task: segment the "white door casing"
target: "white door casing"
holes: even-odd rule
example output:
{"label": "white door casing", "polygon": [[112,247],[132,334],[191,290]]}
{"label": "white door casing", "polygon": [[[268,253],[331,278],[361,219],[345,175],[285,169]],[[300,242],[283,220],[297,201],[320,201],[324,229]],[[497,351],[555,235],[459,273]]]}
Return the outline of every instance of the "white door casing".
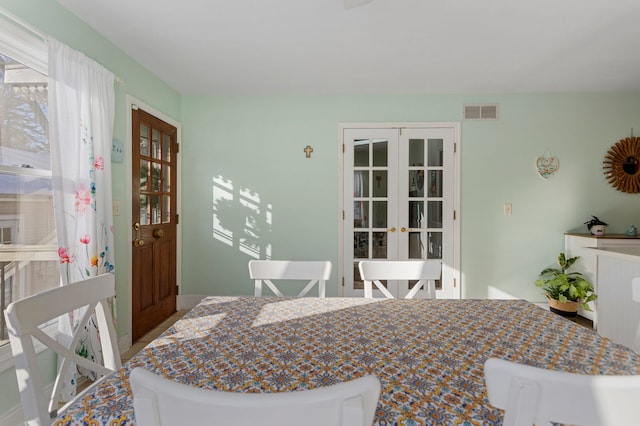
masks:
{"label": "white door casing", "polygon": [[[363,290],[357,267],[358,260],[371,259],[405,260],[410,259],[443,259],[443,275],[437,286],[437,298],[460,298],[459,249],[459,151],[459,123],[408,123],[352,124],[340,125],[340,141],[343,153],[340,171],[341,211],[339,272],[341,279],[341,296],[363,296]],[[414,282],[390,282],[386,285],[396,297],[404,297]],[[381,296],[380,292],[376,290],[373,296]]]}

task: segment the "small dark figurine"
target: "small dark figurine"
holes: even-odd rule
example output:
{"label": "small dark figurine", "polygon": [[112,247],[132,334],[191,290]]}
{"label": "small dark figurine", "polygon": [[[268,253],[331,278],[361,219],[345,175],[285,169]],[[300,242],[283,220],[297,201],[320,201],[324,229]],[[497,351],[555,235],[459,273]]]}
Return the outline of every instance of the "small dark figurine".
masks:
{"label": "small dark figurine", "polygon": [[592,219],[584,223],[586,225],[593,235],[604,235],[604,228],[608,226],[608,224],[602,221],[597,217],[592,215]]}

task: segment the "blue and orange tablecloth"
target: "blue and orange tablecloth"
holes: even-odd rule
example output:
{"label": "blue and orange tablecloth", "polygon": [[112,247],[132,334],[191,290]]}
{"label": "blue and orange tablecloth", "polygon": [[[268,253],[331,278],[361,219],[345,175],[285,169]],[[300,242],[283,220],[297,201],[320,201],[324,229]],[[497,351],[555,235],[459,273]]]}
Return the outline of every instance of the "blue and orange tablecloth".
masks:
{"label": "blue and orange tablecloth", "polygon": [[629,349],[601,337],[594,332],[525,301],[517,300],[401,300],[345,298],[287,298],[211,297],[205,299],[185,316],[123,366],[121,370],[68,410],[55,424],[127,425],[136,423],[128,380],[130,370],[138,366],[190,385],[234,392],[277,392],[308,389],[348,380],[367,374],[374,374],[381,380],[382,388],[374,425],[501,425],[502,413],[488,404],[484,386],[483,365],[487,358],[496,357],[547,368],[589,374],[640,374],[640,357]]}

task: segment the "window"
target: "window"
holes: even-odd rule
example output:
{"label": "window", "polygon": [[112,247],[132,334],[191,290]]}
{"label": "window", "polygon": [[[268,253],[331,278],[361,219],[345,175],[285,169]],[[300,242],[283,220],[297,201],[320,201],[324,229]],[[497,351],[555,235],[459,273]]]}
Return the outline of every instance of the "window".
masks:
{"label": "window", "polygon": [[[60,279],[52,195],[51,171],[48,133],[48,118],[46,60],[46,46],[42,39],[10,22],[0,12],[0,295],[3,311],[10,302],[59,285]],[[0,323],[0,371],[10,359],[5,321],[3,314]]]}

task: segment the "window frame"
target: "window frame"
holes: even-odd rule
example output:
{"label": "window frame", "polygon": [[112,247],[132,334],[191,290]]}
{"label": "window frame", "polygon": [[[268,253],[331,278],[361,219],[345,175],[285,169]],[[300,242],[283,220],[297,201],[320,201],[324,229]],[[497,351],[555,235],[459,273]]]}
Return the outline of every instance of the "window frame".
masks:
{"label": "window frame", "polygon": [[[48,72],[48,52],[46,40],[32,29],[17,23],[18,20],[0,8],[0,52],[47,76]],[[0,348],[0,373],[14,367],[14,362],[10,344],[6,344]],[[51,176],[51,172],[30,169],[16,170],[18,168],[7,166],[0,166],[1,172],[25,175]],[[55,338],[58,332],[57,324],[53,323],[44,327],[45,332]],[[36,340],[34,344],[37,353],[44,351],[47,347]]]}

